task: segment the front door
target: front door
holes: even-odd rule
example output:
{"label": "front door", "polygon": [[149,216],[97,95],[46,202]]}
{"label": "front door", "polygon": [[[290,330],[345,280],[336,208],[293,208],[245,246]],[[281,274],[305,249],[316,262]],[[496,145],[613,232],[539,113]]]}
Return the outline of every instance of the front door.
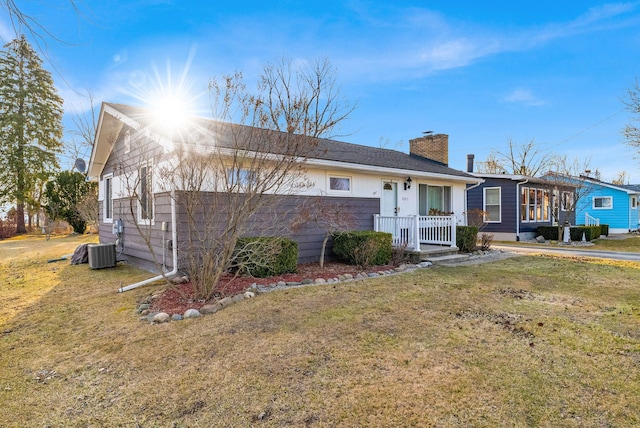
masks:
{"label": "front door", "polygon": [[381,216],[398,216],[397,207],[397,183],[393,182],[383,182],[383,187],[381,201]]}

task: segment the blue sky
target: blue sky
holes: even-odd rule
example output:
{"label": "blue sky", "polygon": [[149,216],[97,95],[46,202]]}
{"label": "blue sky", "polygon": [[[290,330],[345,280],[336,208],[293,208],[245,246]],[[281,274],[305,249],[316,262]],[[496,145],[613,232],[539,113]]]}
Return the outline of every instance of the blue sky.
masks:
{"label": "blue sky", "polygon": [[[54,78],[65,103],[67,126],[71,126],[70,116],[89,107],[83,95],[89,90],[97,101],[121,102],[144,106],[138,98],[185,76],[185,82],[193,94],[205,94],[209,78],[241,70],[251,85],[265,63],[276,62],[285,57],[293,60],[328,57],[336,68],[343,95],[359,105],[342,127],[343,141],[408,151],[408,140],[422,135],[423,130],[449,134],[449,166],[464,170],[467,152],[476,154],[476,160],[485,160],[492,149],[505,150],[509,139],[520,145],[534,139],[541,149],[591,160],[591,169],[600,169],[603,179],[612,180],[621,169],[630,173],[632,183],[640,183],[640,170],[636,152],[624,143],[622,128],[631,119],[622,101],[640,73],[640,2],[611,3],[584,1],[490,2],[462,1],[323,1],[225,2],[177,0],[78,1],[79,16],[65,0],[40,0],[23,4],[24,10],[65,43],[47,40],[48,69],[55,67]],[[6,41],[13,37],[7,16],[0,15],[0,37]],[[200,97],[199,114],[207,116],[207,96]]]}

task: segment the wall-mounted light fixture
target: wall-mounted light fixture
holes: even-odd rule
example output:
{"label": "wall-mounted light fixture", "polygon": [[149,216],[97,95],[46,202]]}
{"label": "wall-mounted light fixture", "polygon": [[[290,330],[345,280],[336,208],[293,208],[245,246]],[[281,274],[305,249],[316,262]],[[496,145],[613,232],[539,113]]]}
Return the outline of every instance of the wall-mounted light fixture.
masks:
{"label": "wall-mounted light fixture", "polygon": [[412,180],[411,177],[407,177],[407,178],[404,183],[404,190],[407,190],[411,188],[411,184]]}

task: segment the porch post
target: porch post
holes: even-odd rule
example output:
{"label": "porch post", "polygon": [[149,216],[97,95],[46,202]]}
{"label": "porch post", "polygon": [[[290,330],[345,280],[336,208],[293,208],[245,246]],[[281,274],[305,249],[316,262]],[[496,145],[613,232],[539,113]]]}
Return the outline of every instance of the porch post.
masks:
{"label": "porch post", "polygon": [[380,215],[378,214],[374,214],[374,231],[378,232],[379,230],[379,219]]}
{"label": "porch post", "polygon": [[420,251],[420,244],[421,246],[420,237],[420,228],[419,215],[414,215],[414,225],[413,230],[414,228],[413,239],[415,244],[414,245],[414,250],[416,251]]}
{"label": "porch post", "polygon": [[451,215],[450,217],[451,227],[451,241],[452,239],[451,246],[453,248],[457,248],[456,241],[457,241],[456,234],[456,228],[457,224],[455,215]]}

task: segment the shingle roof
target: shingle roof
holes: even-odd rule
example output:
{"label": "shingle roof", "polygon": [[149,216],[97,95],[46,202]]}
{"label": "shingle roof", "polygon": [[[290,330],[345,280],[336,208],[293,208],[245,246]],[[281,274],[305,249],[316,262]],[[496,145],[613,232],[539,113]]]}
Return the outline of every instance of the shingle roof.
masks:
{"label": "shingle roof", "polygon": [[[394,150],[355,144],[326,139],[313,139],[316,144],[313,153],[308,157],[316,159],[386,168],[398,169],[468,178],[472,181],[478,180],[477,178],[462,171],[450,168],[439,162]],[[149,125],[151,115],[149,110],[121,104],[105,103],[144,126]],[[201,126],[210,127],[214,124],[221,123],[211,119],[198,118],[194,120]],[[232,125],[241,128],[251,128],[239,125]],[[265,132],[275,132],[265,130]]]}

